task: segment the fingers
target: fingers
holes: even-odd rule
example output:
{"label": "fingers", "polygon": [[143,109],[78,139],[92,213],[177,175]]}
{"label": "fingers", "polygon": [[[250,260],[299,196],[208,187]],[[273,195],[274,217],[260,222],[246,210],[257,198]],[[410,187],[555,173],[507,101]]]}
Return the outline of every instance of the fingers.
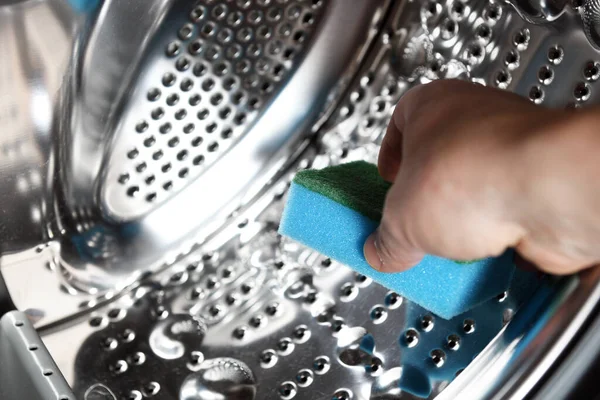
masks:
{"label": "fingers", "polygon": [[414,119],[413,114],[419,110],[423,109],[426,104],[436,98],[447,96],[444,92],[455,89],[457,86],[463,88],[465,87],[470,88],[474,85],[464,82],[447,80],[449,81],[438,81],[425,85],[420,85],[413,88],[403,95],[396,106],[392,118],[389,123],[383,140],[378,158],[378,166],[379,172],[383,179],[389,182],[394,181],[401,165],[403,149],[405,127],[409,119]]}
{"label": "fingers", "polygon": [[[380,226],[366,241],[364,247],[364,254],[367,261],[372,267],[381,272],[397,272],[407,270],[420,262],[424,255],[423,251],[412,245],[407,236],[403,232],[407,231],[399,222],[407,219],[386,215],[391,213],[386,209]],[[412,114],[423,108],[433,98],[431,89],[425,85],[421,85],[409,90],[401,99],[397,105],[384,137],[378,159],[378,168],[381,176],[388,182],[396,182],[402,159],[404,144],[404,139],[403,135],[408,118],[415,118]],[[396,203],[393,208],[398,209],[400,205]],[[441,83],[441,88],[448,83]],[[451,82],[450,86],[456,84]]]}
{"label": "fingers", "polygon": [[[426,253],[454,259],[474,259],[502,253],[506,248],[515,246],[522,257],[518,264],[530,267],[526,260],[537,265],[547,272],[565,274],[579,270],[590,263],[577,262],[532,244],[530,240],[522,240],[526,233],[518,217],[508,205],[521,198],[519,186],[515,186],[511,177],[514,144],[512,134],[526,123],[539,120],[537,112],[521,112],[525,107],[512,95],[459,81],[438,81],[411,89],[401,99],[397,105],[383,141],[378,161],[379,172],[386,181],[395,182],[387,197],[381,225],[364,243],[364,253],[367,263],[380,272],[397,272],[406,270],[418,264]],[[477,109],[477,113],[465,114],[460,111],[466,109]],[[494,149],[482,157],[482,149]],[[482,130],[492,132],[482,136]]]}
{"label": "fingers", "polygon": [[408,95],[416,89],[410,89],[401,99],[394,111],[392,118],[389,123],[384,137],[382,143],[378,158],[378,166],[379,172],[383,179],[392,183],[395,179],[401,164],[403,144],[403,133],[405,122],[405,108],[403,105]]}
{"label": "fingers", "polygon": [[378,167],[381,177],[388,182],[392,182],[394,181],[399,170],[402,158],[402,133],[397,127],[393,118],[388,125],[387,130],[381,145],[378,160]]}
{"label": "fingers", "polygon": [[374,233],[369,236],[364,246],[364,254],[367,261],[371,267],[381,272],[398,272],[406,270],[418,264],[425,254],[410,244],[410,242],[403,235],[398,233],[397,225],[393,231],[384,218],[382,223]]}

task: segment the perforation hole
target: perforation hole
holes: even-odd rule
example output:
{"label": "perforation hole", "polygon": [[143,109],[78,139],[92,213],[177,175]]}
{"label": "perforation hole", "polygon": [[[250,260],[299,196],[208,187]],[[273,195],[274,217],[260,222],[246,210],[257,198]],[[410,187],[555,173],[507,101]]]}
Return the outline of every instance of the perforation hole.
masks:
{"label": "perforation hole", "polygon": [[[123,186],[121,196],[134,197],[140,195],[142,201],[164,201],[160,191],[145,191],[149,188],[159,189],[166,184],[168,190],[179,187],[175,182],[160,180],[156,172],[191,178],[200,172],[191,166],[207,165],[208,154],[226,150],[233,142],[218,142],[217,140],[233,138],[235,129],[244,131],[276,90],[280,81],[292,66],[290,62],[303,52],[302,46],[308,42],[314,26],[321,12],[322,1],[295,2],[287,0],[239,0],[228,3],[208,0],[206,5],[195,6],[188,15],[189,20],[174,28],[175,39],[164,44],[162,51],[170,60],[171,69],[160,71],[153,84],[141,96],[152,105],[146,120],[139,121],[133,128],[142,135],[135,144],[140,154],[130,158],[126,155],[133,147],[123,149],[127,163],[123,171],[118,171],[117,179]],[[136,181],[129,176],[132,171],[141,174]],[[204,137],[194,134],[187,138],[183,135],[200,132]],[[146,190],[140,193],[140,183]],[[202,138],[211,137],[207,144]],[[151,126],[150,121],[160,121]],[[217,161],[217,157],[211,156],[211,160]]]}
{"label": "perforation hole", "polygon": [[539,69],[538,74],[538,78],[539,82],[545,85],[547,85],[551,83],[554,77],[554,73],[552,69],[548,66],[543,66]]}
{"label": "perforation hole", "polygon": [[205,75],[207,71],[207,67],[206,66],[204,63],[199,62],[195,64],[192,71],[195,76],[200,77]]}
{"label": "perforation hole", "polygon": [[557,65],[561,63],[564,57],[564,51],[561,46],[556,45],[551,47],[550,47],[547,55],[548,59],[552,64]]}
{"label": "perforation hole", "polygon": [[178,32],[178,35],[181,40],[187,40],[191,38],[193,31],[193,25],[188,23],[188,24],[183,25]]}
{"label": "perforation hole", "polygon": [[217,128],[217,124],[215,123],[211,123],[206,126],[206,131],[207,133],[211,133],[215,132]]}
{"label": "perforation hole", "polygon": [[529,96],[530,100],[536,104],[539,104],[543,102],[544,96],[544,92],[542,88],[536,85],[536,86],[531,87],[530,91],[529,92]]}
{"label": "perforation hole", "polygon": [[183,92],[187,92],[189,91],[193,88],[194,84],[192,80],[188,78],[186,78],[181,82],[180,87],[180,88]]}
{"label": "perforation hole", "polygon": [[514,35],[513,42],[519,51],[524,51],[528,47],[530,39],[530,33],[528,29],[522,29]]}
{"label": "perforation hole", "polygon": [[170,87],[174,85],[176,81],[176,76],[172,73],[166,73],[165,75],[164,73],[162,80],[162,84],[166,87]]}
{"label": "perforation hole", "polygon": [[233,134],[233,130],[230,128],[226,128],[222,131],[221,136],[222,138],[226,139],[230,138]]}
{"label": "perforation hole", "polygon": [[136,128],[135,128],[138,133],[142,133],[146,131],[147,130],[149,126],[147,122],[145,121],[140,121],[136,126]]}
{"label": "perforation hole", "polygon": [[174,115],[175,119],[177,120],[181,120],[185,118],[187,114],[187,111],[184,109],[179,109]]}
{"label": "perforation hole", "polygon": [[184,56],[178,59],[175,64],[177,70],[181,72],[188,70],[191,64],[191,63],[190,59]]}
{"label": "perforation hole", "polygon": [[201,99],[201,97],[199,94],[195,94],[191,96],[190,95],[189,101],[188,101],[191,106],[196,106],[200,103]]}
{"label": "perforation hole", "polygon": [[166,100],[167,105],[172,106],[176,105],[178,103],[179,99],[179,95],[175,93],[169,95]]}
{"label": "perforation hole", "polygon": [[149,136],[151,137],[146,138],[143,143],[145,147],[149,147],[153,146],[156,142],[156,140],[153,136]]}
{"label": "perforation hole", "polygon": [[171,131],[172,127],[171,123],[167,123],[161,125],[159,129],[160,133],[163,134],[169,133]]}
{"label": "perforation hole", "polygon": [[140,190],[138,186],[133,186],[129,188],[128,187],[127,194],[130,197],[136,197]]}
{"label": "perforation hole", "polygon": [[175,41],[168,44],[165,50],[165,54],[169,57],[174,57],[180,53],[181,46],[179,42]]}
{"label": "perforation hole", "polygon": [[188,151],[186,150],[182,150],[177,154],[177,158],[179,161],[183,161],[187,158],[188,154]]}
{"label": "perforation hole", "polygon": [[147,99],[150,101],[156,101],[160,98],[161,94],[161,93],[160,89],[156,88],[153,88],[149,90],[147,94]]}
{"label": "perforation hole", "polygon": [[203,164],[204,160],[204,156],[200,155],[198,156],[196,156],[193,160],[193,165],[198,166],[202,164]]}
{"label": "perforation hole", "polygon": [[210,144],[207,149],[208,149],[209,152],[213,152],[217,151],[219,146],[217,142],[214,142]]}
{"label": "perforation hole", "polygon": [[183,127],[183,131],[185,134],[189,134],[190,133],[195,129],[195,125],[191,123],[188,124],[187,124]]}

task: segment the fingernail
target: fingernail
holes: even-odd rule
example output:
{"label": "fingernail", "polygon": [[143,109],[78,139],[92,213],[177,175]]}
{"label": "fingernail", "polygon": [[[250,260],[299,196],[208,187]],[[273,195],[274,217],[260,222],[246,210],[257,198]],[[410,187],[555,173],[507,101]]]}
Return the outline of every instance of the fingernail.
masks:
{"label": "fingernail", "polygon": [[376,270],[379,271],[383,268],[383,262],[379,254],[377,243],[377,230],[368,237],[364,245],[363,252],[366,260],[369,265]]}

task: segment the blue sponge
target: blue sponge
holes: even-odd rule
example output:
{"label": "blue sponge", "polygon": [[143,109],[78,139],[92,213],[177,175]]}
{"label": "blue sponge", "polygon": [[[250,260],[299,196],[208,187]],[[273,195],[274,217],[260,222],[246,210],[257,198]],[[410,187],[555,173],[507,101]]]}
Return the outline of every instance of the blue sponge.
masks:
{"label": "blue sponge", "polygon": [[361,161],[319,170],[303,171],[297,174],[289,190],[287,202],[278,232],[348,266],[428,310],[440,317],[450,319],[503,292],[508,288],[514,271],[513,254],[510,250],[499,257],[483,259],[466,264],[434,256],[428,255],[415,267],[402,273],[381,273],[371,268],[364,258],[363,247],[365,240],[377,227],[380,219],[386,192],[389,187],[378,175],[376,166]]}

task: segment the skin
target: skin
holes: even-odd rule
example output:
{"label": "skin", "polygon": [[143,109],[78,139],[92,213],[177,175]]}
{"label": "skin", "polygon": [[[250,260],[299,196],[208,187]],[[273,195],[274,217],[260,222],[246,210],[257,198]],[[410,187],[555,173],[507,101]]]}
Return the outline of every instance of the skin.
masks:
{"label": "skin", "polygon": [[416,87],[405,94],[397,105],[383,141],[378,162],[379,174],[393,184],[387,196],[381,225],[364,245],[365,257],[372,267],[383,272],[399,272],[415,266],[426,253],[458,260],[469,260],[498,255],[513,246],[521,257],[521,264],[535,265],[542,270],[554,274],[569,274],[598,263],[600,258],[600,111],[597,107],[580,110],[559,110],[540,107],[512,93],[461,81],[442,80]]}

